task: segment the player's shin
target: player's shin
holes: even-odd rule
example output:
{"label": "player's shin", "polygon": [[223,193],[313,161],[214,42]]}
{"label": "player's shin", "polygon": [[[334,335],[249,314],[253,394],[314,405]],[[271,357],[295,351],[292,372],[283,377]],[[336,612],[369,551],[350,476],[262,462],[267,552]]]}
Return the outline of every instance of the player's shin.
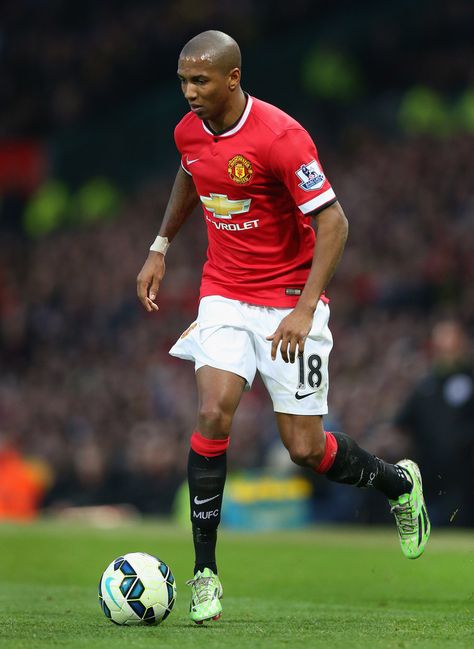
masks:
{"label": "player's shin", "polygon": [[215,551],[217,536],[217,528],[220,522],[223,493],[226,476],[226,452],[229,442],[229,438],[222,440],[209,440],[196,432],[192,435],[188,463],[188,475],[191,517],[195,555],[195,563],[194,572],[202,571],[207,567],[217,574]]}
{"label": "player's shin", "polygon": [[337,432],[333,433],[326,432],[326,448],[324,456],[317,470],[318,473],[323,473],[332,481],[361,487],[372,487],[381,491],[390,499],[395,500],[402,494],[410,492],[412,486],[405,472],[399,466],[387,463],[359,447],[355,441],[344,433]]}

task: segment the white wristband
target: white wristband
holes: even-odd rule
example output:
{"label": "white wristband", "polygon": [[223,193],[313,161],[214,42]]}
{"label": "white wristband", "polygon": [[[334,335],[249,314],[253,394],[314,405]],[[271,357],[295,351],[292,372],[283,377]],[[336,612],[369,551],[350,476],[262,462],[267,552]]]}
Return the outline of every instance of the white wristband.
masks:
{"label": "white wristband", "polygon": [[165,255],[170,245],[170,243],[167,237],[163,237],[158,235],[155,240],[150,247],[150,251],[159,252]]}

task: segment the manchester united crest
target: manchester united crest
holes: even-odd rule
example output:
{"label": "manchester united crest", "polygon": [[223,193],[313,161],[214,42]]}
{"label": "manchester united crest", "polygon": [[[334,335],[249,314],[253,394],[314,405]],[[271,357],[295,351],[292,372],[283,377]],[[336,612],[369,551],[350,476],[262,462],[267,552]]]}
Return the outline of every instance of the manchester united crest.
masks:
{"label": "manchester united crest", "polygon": [[248,183],[251,179],[253,174],[253,170],[251,162],[242,155],[238,154],[228,161],[228,172],[231,179],[235,182],[239,184]]}

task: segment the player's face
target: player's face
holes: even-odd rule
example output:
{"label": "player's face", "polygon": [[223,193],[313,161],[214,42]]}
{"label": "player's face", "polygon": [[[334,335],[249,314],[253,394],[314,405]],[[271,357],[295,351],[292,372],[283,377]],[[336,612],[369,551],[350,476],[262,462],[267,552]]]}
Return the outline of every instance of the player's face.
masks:
{"label": "player's face", "polygon": [[225,113],[229,106],[233,90],[240,80],[240,71],[236,69],[225,75],[209,61],[186,57],[178,60],[178,76],[183,94],[191,109],[200,119],[211,121],[218,119]]}

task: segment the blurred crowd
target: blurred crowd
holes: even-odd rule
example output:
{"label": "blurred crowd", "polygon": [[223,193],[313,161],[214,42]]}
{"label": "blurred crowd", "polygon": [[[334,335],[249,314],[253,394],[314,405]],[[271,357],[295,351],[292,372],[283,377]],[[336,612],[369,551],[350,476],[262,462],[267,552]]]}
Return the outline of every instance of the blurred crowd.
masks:
{"label": "blurred crowd", "polygon": [[[472,40],[469,28],[473,10],[471,0],[452,0],[447,4],[439,0],[419,1],[415,12],[409,0],[389,4],[363,0],[355,4],[347,0],[330,3],[304,0],[263,0],[259,2],[222,0],[176,0],[139,0],[132,2],[124,0],[84,0],[80,3],[57,0],[3,0],[0,9],[0,136],[42,136],[54,128],[75,124],[138,96],[162,82],[168,83],[175,78],[175,64],[178,47],[190,37],[211,26],[232,33],[249,52],[265,39],[301,39],[302,29],[309,47],[315,44],[353,53],[363,71],[365,89],[370,93],[386,90],[389,82],[390,92],[423,82],[445,93],[454,93],[472,81]],[[318,30],[309,32],[305,26],[314,25],[316,19]]]}
{"label": "blurred crowd", "polygon": [[[0,445],[15,445],[25,455],[42,459],[52,472],[52,484],[45,501],[47,505],[132,502],[145,512],[168,512],[177,486],[184,480],[190,434],[195,424],[196,400],[192,365],[169,357],[168,348],[195,317],[201,266],[206,251],[205,227],[199,211],[189,219],[167,255],[167,272],[158,297],[160,312],[150,315],[140,307],[135,294],[135,279],[158,228],[172,179],[163,179],[142,187],[125,205],[114,221],[61,231],[32,243],[15,231],[3,232],[0,241]],[[390,460],[397,460],[417,442],[408,431],[391,425],[399,410],[420,377],[431,367],[430,335],[435,322],[450,317],[472,332],[474,315],[474,196],[468,187],[473,138],[449,139],[442,143],[417,139],[389,141],[364,131],[339,150],[320,151],[322,161],[348,217],[351,230],[345,256],[329,289],[335,345],[332,353],[329,421],[361,442],[366,448]],[[229,461],[232,469],[250,468],[271,463],[277,436],[271,404],[259,381],[245,397],[234,424]],[[473,440],[464,452],[472,466]],[[465,348],[464,359],[471,359],[469,346]]]}

